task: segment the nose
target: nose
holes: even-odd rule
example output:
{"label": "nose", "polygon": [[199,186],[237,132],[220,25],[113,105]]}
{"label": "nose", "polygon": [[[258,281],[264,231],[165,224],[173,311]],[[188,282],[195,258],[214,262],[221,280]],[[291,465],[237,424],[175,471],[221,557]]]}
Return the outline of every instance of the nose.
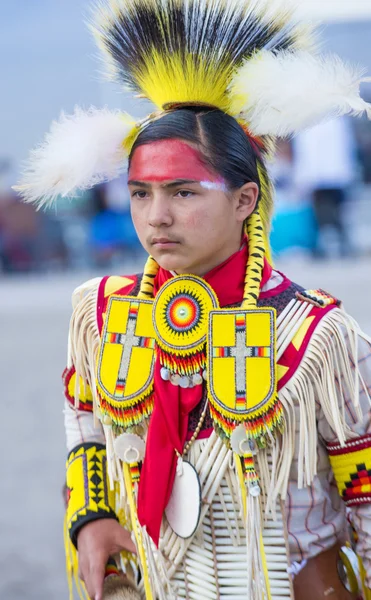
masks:
{"label": "nose", "polygon": [[173,218],[169,201],[166,196],[160,193],[154,193],[152,199],[149,210],[148,221],[149,225],[155,228],[166,227],[170,226],[173,222]]}

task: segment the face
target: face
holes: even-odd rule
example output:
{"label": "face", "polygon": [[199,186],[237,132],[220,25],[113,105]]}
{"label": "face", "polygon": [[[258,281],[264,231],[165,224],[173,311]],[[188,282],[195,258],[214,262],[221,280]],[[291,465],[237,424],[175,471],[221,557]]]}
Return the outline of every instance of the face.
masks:
{"label": "face", "polygon": [[137,147],[133,155],[129,171],[129,184],[132,218],[139,238],[146,251],[154,257],[162,268],[180,273],[188,273],[202,275],[225,260],[240,248],[243,223],[245,219],[254,209],[258,193],[258,189],[255,183],[246,184],[247,188],[232,194],[227,191],[227,186],[220,176],[207,168],[196,149],[179,140],[165,140]]}

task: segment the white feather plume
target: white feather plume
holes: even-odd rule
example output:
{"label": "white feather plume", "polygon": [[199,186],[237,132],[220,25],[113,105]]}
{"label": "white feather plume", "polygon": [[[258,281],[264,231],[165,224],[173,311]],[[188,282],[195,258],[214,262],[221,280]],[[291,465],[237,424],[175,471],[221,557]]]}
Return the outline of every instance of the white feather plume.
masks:
{"label": "white feather plume", "polygon": [[365,112],[371,117],[371,106],[360,97],[360,85],[364,71],[358,67],[347,65],[336,56],[318,57],[305,51],[272,53],[268,51],[262,51],[246,62],[236,73],[229,90],[232,107],[232,114],[241,115],[248,122],[251,132],[255,135],[269,135],[283,137],[292,135],[329,117],[350,114],[357,116]]}
{"label": "white feather plume", "polygon": [[124,113],[92,108],[86,111],[76,107],[72,115],[62,114],[59,120],[52,123],[51,128],[43,143],[32,151],[20,182],[14,189],[19,192],[25,201],[37,204],[39,208],[50,205],[59,195],[66,197],[75,195],[77,191],[90,188],[98,183],[113,179],[126,170],[128,155],[123,143],[135,125],[135,121]]}

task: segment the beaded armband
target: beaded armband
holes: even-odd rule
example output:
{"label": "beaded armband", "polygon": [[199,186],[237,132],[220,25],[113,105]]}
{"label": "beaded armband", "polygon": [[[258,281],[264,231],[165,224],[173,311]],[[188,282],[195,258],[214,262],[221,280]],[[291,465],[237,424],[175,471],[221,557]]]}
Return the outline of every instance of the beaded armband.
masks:
{"label": "beaded armband", "polygon": [[66,464],[67,505],[67,526],[72,543],[76,546],[77,534],[82,525],[100,518],[118,518],[113,510],[114,502],[114,494],[109,489],[106,462],[106,447],[100,444],[88,443],[77,446],[69,455]]}
{"label": "beaded armband", "polygon": [[331,464],[340,494],[343,498],[347,506],[355,506],[368,503],[371,503],[371,434],[369,434],[349,441],[343,446],[332,444],[327,446]]}

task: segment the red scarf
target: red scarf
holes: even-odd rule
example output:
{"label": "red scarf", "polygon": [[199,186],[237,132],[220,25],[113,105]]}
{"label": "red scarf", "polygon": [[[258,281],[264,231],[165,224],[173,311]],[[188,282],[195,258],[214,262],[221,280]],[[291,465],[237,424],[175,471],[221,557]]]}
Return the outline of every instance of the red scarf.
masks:
{"label": "red scarf", "polygon": [[[163,514],[169,500],[174,482],[177,459],[175,449],[182,454],[187,435],[189,414],[202,400],[203,390],[202,385],[184,389],[162,380],[160,373],[161,366],[158,359],[155,366],[154,382],[155,396],[154,407],[149,426],[145,457],[141,472],[138,494],[138,515],[141,525],[146,527],[148,533],[157,546]],[[242,303],[247,258],[249,254],[245,243],[242,248],[223,263],[206,274],[204,278],[216,293],[221,307]],[[173,276],[170,272],[160,268],[156,277],[154,288],[155,295],[164,283]],[[265,262],[261,287],[269,280],[272,270],[271,266]]]}

